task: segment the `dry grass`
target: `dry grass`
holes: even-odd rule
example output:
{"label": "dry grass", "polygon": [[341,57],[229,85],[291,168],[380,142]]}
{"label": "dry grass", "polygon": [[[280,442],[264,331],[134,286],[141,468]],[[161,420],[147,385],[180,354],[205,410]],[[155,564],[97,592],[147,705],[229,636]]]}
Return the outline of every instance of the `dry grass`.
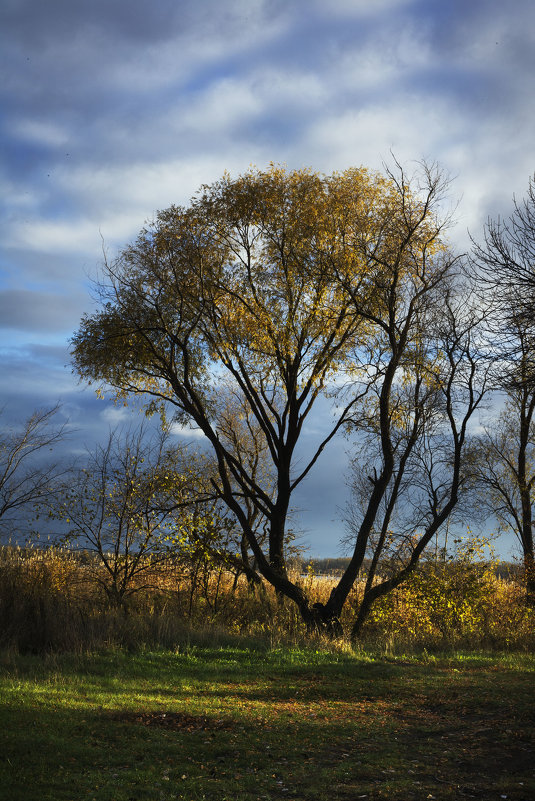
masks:
{"label": "dry grass", "polygon": [[[0,553],[0,648],[16,652],[87,651],[111,646],[136,650],[142,647],[172,648],[189,637],[224,637],[239,635],[259,638],[272,644],[311,641],[294,606],[277,598],[268,585],[253,592],[243,576],[235,583],[234,576],[224,570],[167,562],[143,573],[143,583],[133,587],[124,607],[112,608],[102,587],[106,577],[102,568],[90,554],[75,554],[65,550],[1,548]],[[362,644],[387,653],[465,649],[519,650],[530,651],[535,644],[534,610],[525,607],[522,586],[513,579],[498,579],[491,567],[451,565],[447,568],[423,571],[375,607],[363,633]],[[300,579],[313,601],[326,601],[334,581],[308,575]],[[361,586],[356,587],[345,608],[342,620],[345,630],[350,628]],[[347,648],[346,642],[337,647]]]}

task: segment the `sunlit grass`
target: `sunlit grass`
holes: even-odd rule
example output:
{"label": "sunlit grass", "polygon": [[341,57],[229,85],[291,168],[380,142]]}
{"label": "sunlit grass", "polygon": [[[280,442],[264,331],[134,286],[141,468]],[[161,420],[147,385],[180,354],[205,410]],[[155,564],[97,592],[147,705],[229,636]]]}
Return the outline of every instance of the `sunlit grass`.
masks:
{"label": "sunlit grass", "polygon": [[377,653],[361,654],[318,648],[273,648],[238,640],[227,646],[186,644],[172,652],[126,653],[118,650],[83,656],[5,656],[2,664],[0,737],[2,758],[0,796],[15,801],[24,799],[122,801],[136,799],[210,799],[214,801],[287,798],[296,801],[368,798],[408,799],[475,797],[521,799],[535,798],[533,657],[483,654],[429,655],[424,653],[384,657]]}

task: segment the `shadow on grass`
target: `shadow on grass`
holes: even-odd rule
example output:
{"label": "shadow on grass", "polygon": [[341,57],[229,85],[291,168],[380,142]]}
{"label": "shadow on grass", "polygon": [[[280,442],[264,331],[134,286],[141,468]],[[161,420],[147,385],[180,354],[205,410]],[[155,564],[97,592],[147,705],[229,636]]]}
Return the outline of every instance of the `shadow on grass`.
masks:
{"label": "shadow on grass", "polygon": [[289,653],[232,649],[194,649],[188,652],[129,655],[114,653],[81,658],[66,657],[48,660],[16,659],[3,683],[0,721],[1,787],[10,789],[5,799],[132,801],[139,799],[233,800],[290,798],[294,801],[334,801],[359,797],[401,799],[480,797],[490,800],[504,795],[517,801],[535,798],[535,781],[533,673],[501,668],[498,660],[461,665],[362,661],[350,655]]}

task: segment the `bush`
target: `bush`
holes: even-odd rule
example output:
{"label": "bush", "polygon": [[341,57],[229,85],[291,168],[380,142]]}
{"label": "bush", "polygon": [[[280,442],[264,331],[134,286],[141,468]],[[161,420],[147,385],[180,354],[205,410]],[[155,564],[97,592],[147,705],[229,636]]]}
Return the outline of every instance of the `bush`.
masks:
{"label": "bush", "polygon": [[372,609],[363,636],[380,635],[400,644],[406,643],[421,648],[441,648],[448,647],[508,649],[532,649],[535,644],[533,610],[524,605],[524,594],[522,585],[512,580],[499,579],[493,563],[475,563],[463,560],[443,563],[425,563],[403,584],[393,592],[383,597]]}

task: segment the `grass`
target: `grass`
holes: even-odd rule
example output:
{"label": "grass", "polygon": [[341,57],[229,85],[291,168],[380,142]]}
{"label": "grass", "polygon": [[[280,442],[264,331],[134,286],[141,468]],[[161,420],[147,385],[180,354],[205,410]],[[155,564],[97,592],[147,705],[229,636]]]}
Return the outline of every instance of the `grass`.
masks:
{"label": "grass", "polygon": [[4,654],[1,664],[0,697],[0,798],[11,801],[128,801],[180,799],[186,801],[265,800],[316,801],[354,799],[510,799],[526,801],[535,797],[534,704],[535,657],[527,655],[478,655],[391,657],[314,648],[274,648],[237,639],[225,645],[187,645],[177,651],[130,653],[118,650],[89,655],[58,654],[46,656]]}

